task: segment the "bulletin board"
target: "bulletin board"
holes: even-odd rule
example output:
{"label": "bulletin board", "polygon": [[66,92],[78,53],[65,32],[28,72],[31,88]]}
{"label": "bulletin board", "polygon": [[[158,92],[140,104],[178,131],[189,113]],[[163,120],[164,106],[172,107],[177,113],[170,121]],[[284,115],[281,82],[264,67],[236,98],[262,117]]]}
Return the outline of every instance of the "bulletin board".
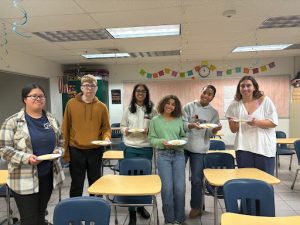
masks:
{"label": "bulletin board", "polygon": [[[180,100],[183,105],[200,97],[200,92],[203,86],[210,84],[215,86],[217,90],[215,98],[210,104],[219,112],[220,118],[224,118],[225,111],[229,101],[229,96],[232,95],[233,100],[236,88],[240,78],[223,78],[221,79],[190,80],[154,81],[148,81],[144,82],[148,87],[150,91],[150,97],[156,106],[160,99],[164,96],[170,94],[176,95]],[[275,105],[280,118],[288,118],[289,116],[290,89],[289,80],[289,76],[285,75],[286,76],[273,76],[255,77],[259,85],[260,90],[263,91],[266,96],[269,96]],[[124,95],[123,97],[124,107],[128,106],[130,102],[133,88],[138,83],[134,82],[126,82],[124,85]]]}

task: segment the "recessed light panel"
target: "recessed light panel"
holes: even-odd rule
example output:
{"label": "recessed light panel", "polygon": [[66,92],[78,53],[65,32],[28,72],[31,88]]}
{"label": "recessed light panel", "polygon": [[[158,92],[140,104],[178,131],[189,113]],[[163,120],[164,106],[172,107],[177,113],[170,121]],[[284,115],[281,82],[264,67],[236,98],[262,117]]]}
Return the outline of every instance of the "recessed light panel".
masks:
{"label": "recessed light panel", "polygon": [[176,25],[169,25],[149,26],[137,27],[117,28],[106,28],[107,31],[115,38],[130,38],[147,37],[164,36],[179,35],[180,33],[180,25],[178,24]]}
{"label": "recessed light panel", "polygon": [[269,51],[278,50],[282,50],[290,46],[292,44],[281,44],[279,45],[263,45],[247,46],[243,46],[235,48],[232,52],[236,53],[239,52],[246,52],[263,51]]}

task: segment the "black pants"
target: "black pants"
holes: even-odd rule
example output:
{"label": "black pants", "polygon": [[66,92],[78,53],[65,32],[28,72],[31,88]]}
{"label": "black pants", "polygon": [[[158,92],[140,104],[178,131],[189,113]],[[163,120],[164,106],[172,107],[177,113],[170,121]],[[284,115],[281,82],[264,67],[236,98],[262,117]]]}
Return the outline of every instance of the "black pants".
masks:
{"label": "black pants", "polygon": [[69,146],[70,154],[70,164],[69,166],[71,178],[70,197],[82,196],[84,184],[85,176],[86,172],[87,175],[89,186],[93,184],[97,180],[101,177],[101,168],[103,151],[103,147],[94,149],[80,149]]}
{"label": "black pants", "polygon": [[13,191],[12,192],[20,215],[21,225],[42,225],[46,224],[45,221],[45,214],[47,207],[48,202],[51,196],[53,188],[53,178],[52,171],[50,174],[42,177],[39,177],[39,192],[34,194],[30,194],[26,195],[18,194]]}

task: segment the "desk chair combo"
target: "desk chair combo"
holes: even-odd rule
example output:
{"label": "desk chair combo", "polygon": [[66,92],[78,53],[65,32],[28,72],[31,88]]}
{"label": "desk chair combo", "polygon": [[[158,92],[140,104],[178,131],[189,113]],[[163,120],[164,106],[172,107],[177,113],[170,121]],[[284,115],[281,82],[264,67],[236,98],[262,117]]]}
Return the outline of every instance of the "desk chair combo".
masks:
{"label": "desk chair combo", "polygon": [[[132,206],[137,206],[138,205],[137,209],[142,215],[144,212],[144,218],[149,217],[150,219],[150,215],[145,216],[144,210],[145,210],[143,206],[148,205],[152,205],[152,196],[115,196],[112,200],[112,202],[118,204],[122,204],[125,206],[130,206],[132,207],[129,207],[130,218],[129,224],[136,224],[136,219],[137,221],[135,208]],[[139,158],[128,158],[121,160],[119,164],[120,168],[119,174],[122,175],[127,175],[131,176],[140,175],[150,175],[152,171],[152,167],[151,163],[152,162],[147,159]],[[117,213],[116,204],[114,208],[115,210],[115,224],[118,224]]]}
{"label": "desk chair combo", "polygon": [[77,197],[65,199],[58,203],[55,207],[53,217],[53,225],[68,225],[70,224],[75,225],[79,225],[83,224],[88,225],[109,225],[111,209],[109,204],[103,198],[86,196]]}
{"label": "desk chair combo", "polygon": [[[119,172],[119,160],[125,159],[124,158],[124,151],[126,147],[123,141],[118,144],[118,150],[108,150],[103,153],[102,160],[102,164],[101,173],[103,176],[104,168],[104,167],[108,167],[109,168],[116,174],[116,172]],[[113,160],[117,160],[117,163],[112,163]]]}
{"label": "desk chair combo", "polygon": [[292,191],[294,188],[298,173],[300,169],[300,140],[298,140],[294,142],[294,146],[296,154],[298,161],[298,168],[296,170],[295,176],[293,182],[291,186]]}
{"label": "desk chair combo", "polygon": [[[234,159],[232,155],[231,154],[214,152],[214,153],[207,154],[204,159],[204,169],[208,168],[213,169],[233,169],[235,168]],[[222,187],[216,188],[217,187],[210,185],[204,178],[203,193],[203,205],[202,209],[205,209],[204,199],[204,195],[212,196],[216,195],[218,199],[223,199],[223,189]],[[222,208],[220,202],[219,203],[221,210]]]}
{"label": "desk chair combo", "polygon": [[248,215],[261,216],[275,217],[275,210],[274,191],[273,187],[269,184],[263,181],[254,179],[233,179],[235,180],[230,180],[225,183],[223,188],[224,192],[224,197],[226,212],[236,213]]}
{"label": "desk chair combo", "polygon": [[[276,157],[276,162],[278,167],[280,167],[280,163],[279,156],[281,156],[285,155],[290,156],[290,159],[289,170],[291,170],[292,160],[292,158],[295,153],[295,151],[293,149],[289,148],[287,144],[277,144]],[[276,131],[276,138],[286,138],[286,133],[282,131]]]}
{"label": "desk chair combo", "polygon": [[120,138],[121,142],[122,140],[122,138],[123,136],[120,129],[120,123],[112,123],[111,126],[112,130],[112,134],[111,137],[114,138]]}

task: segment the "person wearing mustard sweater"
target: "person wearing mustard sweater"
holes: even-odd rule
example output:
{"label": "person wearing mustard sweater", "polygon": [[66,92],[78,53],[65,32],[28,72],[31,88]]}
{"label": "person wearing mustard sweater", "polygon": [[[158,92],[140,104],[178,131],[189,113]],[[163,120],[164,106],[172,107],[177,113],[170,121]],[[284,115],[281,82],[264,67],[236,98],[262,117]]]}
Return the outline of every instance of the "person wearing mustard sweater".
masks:
{"label": "person wearing mustard sweater", "polygon": [[91,142],[95,140],[104,140],[109,141],[111,138],[111,131],[108,110],[105,104],[98,100],[96,93],[98,88],[96,78],[92,75],[88,74],[81,78],[81,93],[77,94],[74,98],[69,100],[66,106],[62,126],[62,131],[65,141],[64,147],[66,152],[64,158],[65,162],[70,162],[69,166],[71,178],[70,197],[82,196],[85,177],[86,172],[87,175],[89,186],[101,177],[101,171],[102,157],[104,149],[103,147],[95,146]]}

